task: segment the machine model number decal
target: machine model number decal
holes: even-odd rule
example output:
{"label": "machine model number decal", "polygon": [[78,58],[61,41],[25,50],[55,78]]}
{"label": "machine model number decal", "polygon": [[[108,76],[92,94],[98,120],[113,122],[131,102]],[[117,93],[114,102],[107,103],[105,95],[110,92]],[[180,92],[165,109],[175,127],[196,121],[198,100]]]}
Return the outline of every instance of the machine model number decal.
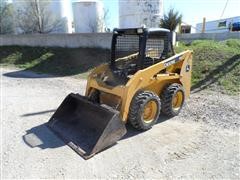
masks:
{"label": "machine model number decal", "polygon": [[165,68],[166,67],[174,64],[180,60],[180,57],[177,57],[177,58],[170,60],[169,61],[164,63]]}

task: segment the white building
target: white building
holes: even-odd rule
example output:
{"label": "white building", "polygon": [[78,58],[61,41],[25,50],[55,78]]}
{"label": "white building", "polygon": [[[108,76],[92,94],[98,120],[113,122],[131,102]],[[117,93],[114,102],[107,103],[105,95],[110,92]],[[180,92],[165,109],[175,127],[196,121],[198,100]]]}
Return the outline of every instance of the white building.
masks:
{"label": "white building", "polygon": [[160,18],[164,17],[163,16],[163,0],[119,0],[119,24],[120,28],[124,28],[139,27],[145,25],[147,26],[145,27],[159,27]]}
{"label": "white building", "polygon": [[[62,21],[63,22],[63,26],[59,29],[51,33],[72,33],[73,30],[72,25],[73,21],[72,12],[71,0],[47,0],[49,1],[45,1],[47,5],[47,7],[46,11],[44,11],[49,13],[44,15],[51,16],[49,18]],[[16,13],[18,10],[26,8],[26,3],[30,0],[12,0],[13,6]],[[16,33],[21,33],[19,29],[16,26]],[[35,1],[38,2],[41,4],[41,0]],[[15,18],[19,18],[17,16],[17,12],[16,14],[15,12],[16,16]]]}
{"label": "white building", "polygon": [[88,33],[99,32],[103,32],[105,31],[104,12],[104,8],[102,0],[80,0],[73,2],[73,13],[75,32],[78,33]]}
{"label": "white building", "polygon": [[[230,31],[231,27],[231,24],[235,23],[240,22],[240,16],[236,16],[238,17],[235,17],[223,19],[212,21],[207,21],[205,25],[205,32],[208,33],[217,33],[226,32]],[[202,31],[203,23],[198,23],[196,26],[196,31],[197,33],[201,33]]]}

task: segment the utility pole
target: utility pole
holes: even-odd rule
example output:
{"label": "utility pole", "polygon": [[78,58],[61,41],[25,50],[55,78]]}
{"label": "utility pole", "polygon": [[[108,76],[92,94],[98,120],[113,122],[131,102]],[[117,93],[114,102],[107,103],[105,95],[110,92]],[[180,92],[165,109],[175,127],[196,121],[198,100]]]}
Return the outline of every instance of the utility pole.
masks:
{"label": "utility pole", "polygon": [[202,33],[205,33],[206,23],[206,17],[204,17],[203,20],[202,29]]}
{"label": "utility pole", "polygon": [[230,28],[230,32],[232,32],[233,24],[233,19],[231,19]]}

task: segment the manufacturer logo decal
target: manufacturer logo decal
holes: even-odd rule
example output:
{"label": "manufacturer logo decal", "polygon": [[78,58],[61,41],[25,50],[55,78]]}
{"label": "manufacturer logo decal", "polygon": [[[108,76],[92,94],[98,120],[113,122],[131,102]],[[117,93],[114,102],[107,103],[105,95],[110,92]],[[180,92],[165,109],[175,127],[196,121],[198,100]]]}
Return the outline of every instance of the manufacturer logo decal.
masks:
{"label": "manufacturer logo decal", "polygon": [[180,57],[177,57],[177,58],[170,60],[169,61],[164,63],[165,68],[166,67],[174,64],[180,60]]}
{"label": "manufacturer logo decal", "polygon": [[187,65],[186,68],[186,72],[189,72],[190,70],[190,65]]}

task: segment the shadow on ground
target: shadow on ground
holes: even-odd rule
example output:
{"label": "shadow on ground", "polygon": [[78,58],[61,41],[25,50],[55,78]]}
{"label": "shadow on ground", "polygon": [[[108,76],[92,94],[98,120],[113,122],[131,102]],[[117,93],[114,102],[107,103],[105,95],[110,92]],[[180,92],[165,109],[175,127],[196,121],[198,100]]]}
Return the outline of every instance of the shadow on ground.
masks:
{"label": "shadow on ground", "polygon": [[37,112],[24,114],[21,116],[24,117],[32,116],[44,114],[51,113],[56,111],[56,109],[51,109],[53,110],[49,110]]}
{"label": "shadow on ground", "polygon": [[[43,124],[35,127],[34,127],[26,131],[26,134],[22,137],[24,142],[30,147],[33,148],[38,147],[42,149],[53,148],[57,148],[65,145],[66,144],[48,128],[46,123]],[[122,140],[127,139],[137,135],[144,133],[145,132],[138,131],[132,127],[128,124],[126,126],[127,130],[127,134],[120,139]],[[31,113],[22,115],[22,117],[33,116],[37,115],[54,111],[55,110],[51,110],[47,111],[44,111],[35,113]],[[158,121],[157,124],[161,123],[168,120],[169,118],[165,116],[160,116]],[[114,146],[115,144],[111,145]]]}
{"label": "shadow on ground", "polygon": [[20,71],[16,71],[3,74],[4,76],[14,78],[33,78],[31,79],[38,78],[51,78],[56,77],[56,76],[45,74],[40,74],[27,70],[18,70]]}
{"label": "shadow on ground", "polygon": [[56,136],[50,131],[46,125],[47,124],[43,124],[38,126],[37,126],[26,131],[26,133],[23,137],[23,141],[29,146],[33,148],[38,147],[42,149],[53,148],[57,148],[65,145],[65,143],[60,140],[61,139],[56,138]]}
{"label": "shadow on ground", "polygon": [[[141,134],[147,131],[139,131],[135,129],[128,123],[126,124],[127,134],[126,134],[120,139],[122,140],[130,138],[139,134]],[[170,119],[170,118],[164,115],[160,115],[160,116],[156,124],[154,125],[157,125],[166,121]],[[151,129],[150,130],[151,132]]]}

